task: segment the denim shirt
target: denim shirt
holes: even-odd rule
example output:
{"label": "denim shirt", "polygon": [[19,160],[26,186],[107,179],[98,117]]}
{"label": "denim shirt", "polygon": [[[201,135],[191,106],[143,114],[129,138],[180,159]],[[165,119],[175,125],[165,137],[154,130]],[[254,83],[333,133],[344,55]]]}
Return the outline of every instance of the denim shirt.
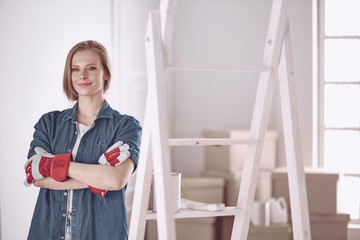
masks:
{"label": "denim shirt", "polygon": [[[73,190],[73,201],[71,221],[71,238],[78,240],[82,239],[91,240],[99,239],[104,240],[128,239],[128,231],[125,202],[125,196],[126,186],[118,191],[108,191],[104,199],[98,194],[94,194],[88,189]],[[77,153],[76,161],[81,163],[98,164],[99,157],[111,146],[118,141],[122,141],[130,146],[130,157],[134,162],[136,167],[138,163],[138,159],[141,136],[141,128],[139,122],[133,117],[121,114],[110,107],[106,100],[103,105],[91,127],[82,138]],[[71,152],[77,138],[77,130],[76,126],[78,105],[77,102],[73,108],[62,111],[56,111],[44,114],[36,124],[32,142],[31,143],[28,158],[35,154],[34,147],[41,147],[51,154],[58,154]],[[66,219],[68,190],[53,190],[41,188],[38,197],[33,216],[29,232],[28,239],[33,240],[47,240],[64,239]]]}

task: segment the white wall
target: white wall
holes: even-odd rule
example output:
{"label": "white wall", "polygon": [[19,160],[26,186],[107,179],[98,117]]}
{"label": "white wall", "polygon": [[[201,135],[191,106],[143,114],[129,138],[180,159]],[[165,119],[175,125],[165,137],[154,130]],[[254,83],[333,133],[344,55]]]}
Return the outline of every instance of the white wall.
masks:
{"label": "white wall", "polygon": [[23,184],[25,174],[23,169],[33,132],[33,127],[42,114],[51,110],[67,108],[70,104],[62,93],[62,75],[67,53],[74,44],[82,40],[93,39],[101,41],[111,53],[110,1],[84,0],[73,1],[69,0],[54,1],[40,0],[1,0],[0,5],[0,78],[1,83],[0,92],[1,115],[0,134],[0,147],[1,157],[0,178],[1,240],[26,239],[38,191],[35,187],[25,188]]}
{"label": "white wall", "polygon": [[[178,2],[178,8],[174,40],[175,51],[174,58],[176,62],[241,65],[260,65],[265,41],[268,20],[272,1],[264,0],[246,0],[242,1],[234,0],[218,1],[196,0],[183,0]],[[238,128],[249,129],[250,125],[258,78],[257,74],[222,73],[176,72],[172,83],[172,93],[170,97],[173,103],[170,107],[172,128],[171,136],[176,137],[200,137],[203,128]],[[311,0],[291,0],[289,12],[295,65],[295,74],[299,106],[301,129],[302,133],[305,165],[311,166],[312,158],[312,45]],[[199,175],[203,167],[203,147],[185,147],[172,149],[173,169],[186,175]],[[279,113],[279,98],[275,95],[272,112],[269,123],[269,128],[282,130],[281,117]],[[283,144],[282,132],[280,132],[278,165],[283,167],[286,163]]]}
{"label": "white wall", "polygon": [[149,10],[158,8],[159,0],[124,0],[119,4],[117,18],[117,22],[119,25],[119,33],[118,40],[120,44],[119,52],[118,50],[117,53],[120,65],[119,73],[121,81],[119,88],[120,92],[120,105],[124,112],[126,112],[136,117],[142,122],[144,115],[144,111],[147,92],[147,87],[145,59],[145,34],[148,15]]}

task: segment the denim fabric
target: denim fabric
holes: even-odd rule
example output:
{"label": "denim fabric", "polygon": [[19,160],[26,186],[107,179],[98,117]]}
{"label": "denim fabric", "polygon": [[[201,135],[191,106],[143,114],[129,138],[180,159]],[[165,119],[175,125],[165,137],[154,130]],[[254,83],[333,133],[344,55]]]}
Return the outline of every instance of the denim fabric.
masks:
{"label": "denim fabric", "polygon": [[[104,199],[98,194],[94,194],[88,189],[73,190],[72,223],[71,221],[72,230],[71,235],[72,239],[81,240],[79,239],[94,240],[98,239],[105,240],[128,239],[128,230],[125,203],[125,196],[126,186],[118,191],[108,191]],[[130,146],[130,157],[137,167],[141,135],[141,128],[139,123],[135,118],[126,115],[122,115],[110,107],[106,100],[93,124],[86,134],[82,137],[77,154],[76,161],[82,163],[97,164],[100,156],[112,145],[116,142],[121,140]],[[38,146],[53,154],[58,154],[67,152],[71,152],[76,140],[77,136],[76,122],[77,118],[77,102],[72,109],[51,112],[43,115],[35,126],[35,131],[28,155],[28,158],[34,154],[34,148]],[[65,235],[65,231],[68,191],[54,190],[41,188],[38,196],[28,237],[31,240],[48,240],[63,239]]]}

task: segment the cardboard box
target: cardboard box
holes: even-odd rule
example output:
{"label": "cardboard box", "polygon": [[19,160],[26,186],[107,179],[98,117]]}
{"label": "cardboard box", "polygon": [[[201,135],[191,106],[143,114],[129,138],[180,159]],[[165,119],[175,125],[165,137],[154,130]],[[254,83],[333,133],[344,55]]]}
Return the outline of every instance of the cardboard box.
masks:
{"label": "cardboard box", "polygon": [[[209,218],[200,218],[178,219],[175,220],[176,228],[176,236],[177,240],[216,240],[216,217],[211,217]],[[151,220],[146,222],[146,233],[145,240],[158,240],[157,229],[157,221]]]}
{"label": "cardboard box", "polygon": [[[215,170],[231,172],[237,172],[242,170],[247,150],[248,145],[231,145],[229,146],[206,146],[205,149],[204,166],[205,170]],[[276,165],[276,153],[277,139],[278,135],[276,130],[268,130],[265,135],[263,150],[260,168],[263,169],[273,169]],[[222,129],[218,130],[212,129],[204,130],[202,134],[204,138],[249,138],[250,134],[248,130],[234,129]]]}
{"label": "cardboard box", "polygon": [[[315,214],[313,213],[309,215],[310,219],[310,223],[311,239],[314,240],[347,240],[348,234],[348,223],[350,219],[349,214]],[[289,219],[291,220],[291,216]]]}
{"label": "cardboard box", "polygon": [[195,201],[207,203],[224,203],[224,191],[225,181],[223,178],[215,177],[183,177],[181,181],[182,188],[181,189],[181,194],[182,198]]}
{"label": "cardboard box", "polygon": [[[337,214],[337,182],[339,178],[338,173],[330,172],[323,170],[305,170],[305,174],[307,190],[308,204],[310,213],[331,214]],[[289,191],[287,171],[286,169],[276,169],[272,175],[272,197],[285,197],[289,210],[291,208],[289,196]]]}
{"label": "cardboard box", "polygon": [[[272,224],[268,226],[254,226],[250,225],[249,230],[248,236],[247,240],[290,240],[292,232],[290,224]],[[219,239],[224,240],[230,240],[231,238],[233,224],[234,218],[233,216],[229,216],[225,217],[220,217],[220,230]]]}
{"label": "cardboard box", "polygon": [[[189,177],[183,176],[181,180],[181,196],[186,199],[196,201],[208,203],[223,203],[224,197],[224,186],[225,182],[223,178],[209,177]],[[216,240],[216,235],[217,217],[209,217],[207,218],[199,218],[177,219],[175,220],[176,226],[176,235],[178,240]],[[151,221],[147,221],[146,228],[145,239],[150,240],[154,240],[158,239],[157,234],[157,222],[153,220]]]}
{"label": "cardboard box", "polygon": [[348,233],[347,240],[359,240],[360,238],[360,223],[359,221],[355,222],[351,221],[352,222],[348,224]]}
{"label": "cardboard box", "polygon": [[310,222],[311,234],[312,240],[347,240],[347,230],[348,232],[347,226],[350,219],[348,214],[323,215],[319,214],[310,214]]}
{"label": "cardboard box", "polygon": [[[235,206],[237,202],[240,186],[241,180],[241,176],[242,176],[241,172],[228,172],[212,170],[206,170],[202,172],[202,176],[213,177],[222,177],[225,181],[225,196],[224,201],[226,206]],[[271,198],[272,188],[272,170],[261,170],[259,176],[258,182],[255,195],[255,200],[267,200]]]}

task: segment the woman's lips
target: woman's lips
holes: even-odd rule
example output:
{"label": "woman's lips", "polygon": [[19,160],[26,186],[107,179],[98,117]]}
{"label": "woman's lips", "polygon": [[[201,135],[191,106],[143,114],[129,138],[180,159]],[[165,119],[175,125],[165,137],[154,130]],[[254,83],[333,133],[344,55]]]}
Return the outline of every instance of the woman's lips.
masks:
{"label": "woman's lips", "polygon": [[78,86],[83,88],[88,86],[92,84],[90,83],[80,83],[82,84],[78,84]]}

